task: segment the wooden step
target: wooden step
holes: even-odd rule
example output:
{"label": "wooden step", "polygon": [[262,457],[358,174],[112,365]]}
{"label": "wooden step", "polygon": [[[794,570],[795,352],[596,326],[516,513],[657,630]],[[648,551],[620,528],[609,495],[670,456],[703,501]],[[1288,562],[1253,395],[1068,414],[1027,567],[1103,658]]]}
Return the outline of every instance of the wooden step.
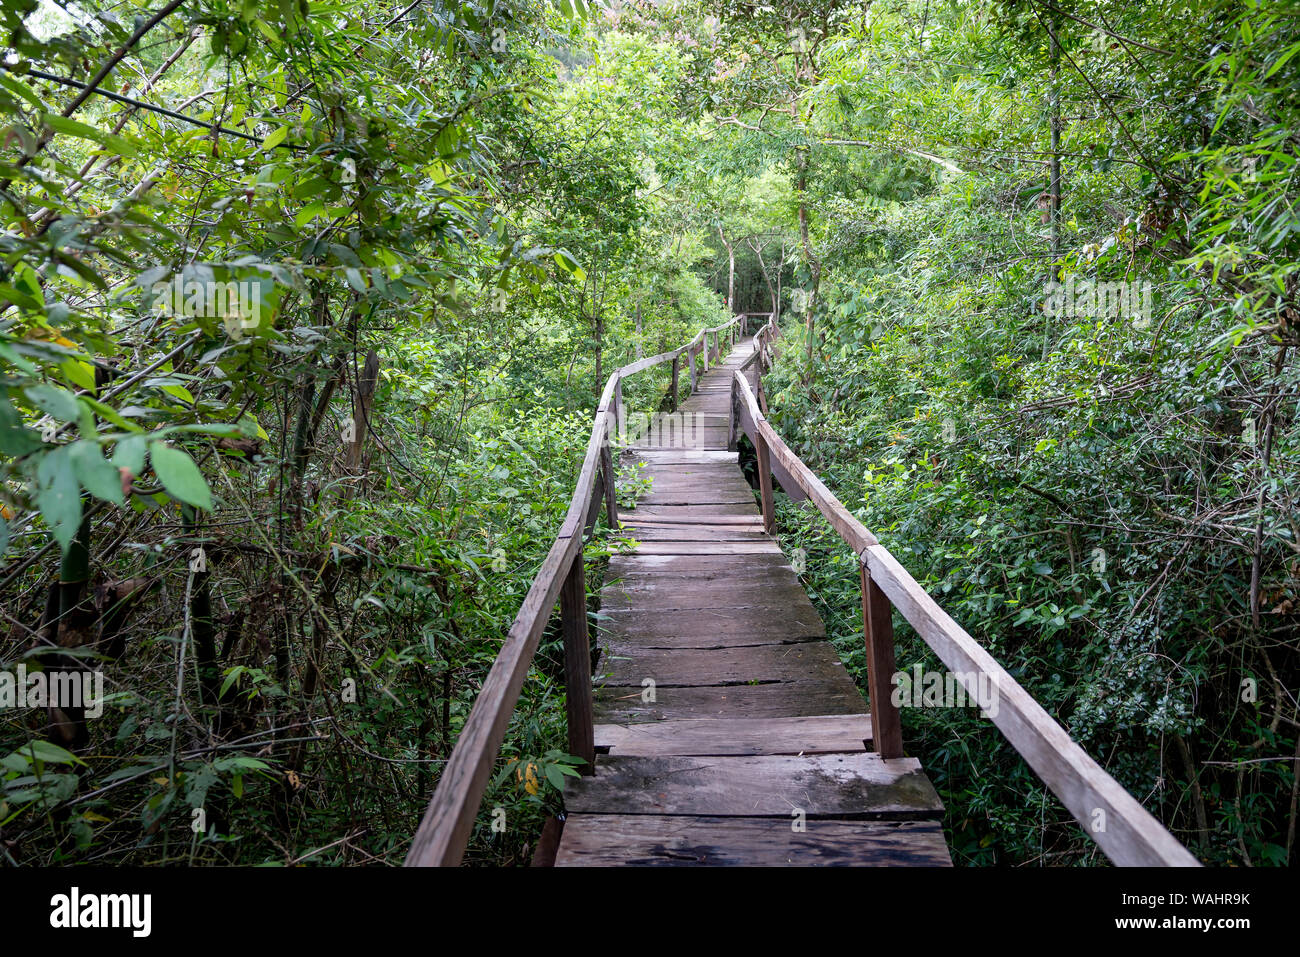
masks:
{"label": "wooden step", "polygon": [[595,678],[597,686],[610,687],[620,686],[641,687],[646,678],[652,679],[659,688],[701,686],[753,685],[784,681],[835,679],[844,669],[832,645],[825,640],[786,645],[771,644],[709,649],[676,649],[648,648],[606,637],[601,643],[602,653]]}
{"label": "wooden step", "polygon": [[769,684],[716,687],[655,687],[653,701],[645,700],[647,689],[631,687],[595,688],[593,710],[596,722],[625,724],[664,720],[721,717],[753,718],[807,716],[830,714],[852,715],[866,713],[866,702],[848,677],[834,682],[804,680]]}
{"label": "wooden step", "polygon": [[769,818],[596,814],[568,815],[554,866],[784,866],[951,867],[951,860],[940,824],[932,821],[873,821],[807,820],[802,831],[796,831],[791,817]]}
{"label": "wooden step", "polygon": [[564,798],[567,812],[578,813],[685,815],[789,818],[794,809],[810,818],[897,820],[938,819],[943,809],[939,797],[915,758],[883,759],[869,752],[793,756],[779,755],[739,756],[601,756],[594,776],[566,779]]}
{"label": "wooden step", "polygon": [[767,718],[680,719],[638,724],[599,724],[595,726],[595,743],[597,748],[618,756],[811,754],[869,749],[871,739],[870,716],[863,714]]}

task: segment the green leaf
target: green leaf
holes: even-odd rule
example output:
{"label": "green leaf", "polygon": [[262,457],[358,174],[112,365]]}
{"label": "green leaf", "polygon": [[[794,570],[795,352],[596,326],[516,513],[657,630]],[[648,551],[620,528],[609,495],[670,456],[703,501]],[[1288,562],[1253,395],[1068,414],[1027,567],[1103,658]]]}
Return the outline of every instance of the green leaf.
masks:
{"label": "green leaf", "polygon": [[49,742],[41,740],[33,740],[19,750],[26,755],[33,756],[38,760],[49,763],[72,764],[85,764],[70,752],[61,747]]}
{"label": "green leaf", "polygon": [[80,522],[82,510],[78,482],[69,459],[68,446],[61,446],[41,457],[37,472],[37,505],[56,540],[65,551],[76,535]]}
{"label": "green leaf", "polygon": [[125,436],[117,441],[111,460],[113,465],[118,468],[125,467],[136,477],[144,471],[145,456],[149,439],[143,434]]}
{"label": "green leaf", "polygon": [[64,117],[47,113],[43,118],[44,125],[57,132],[93,141],[124,156],[133,156],[137,153],[134,145],[119,136],[104,132],[90,125]]}
{"label": "green leaf", "polygon": [[28,387],[24,391],[28,398],[35,406],[61,422],[76,422],[80,415],[80,407],[75,396],[66,390],[50,385],[37,385]]}
{"label": "green leaf", "polygon": [[22,456],[42,447],[42,443],[34,432],[24,425],[21,417],[0,392],[0,454],[16,457]]}
{"label": "green leaf", "polygon": [[562,789],[564,785],[564,775],[557,765],[551,764],[546,766],[545,771],[545,775],[548,782],[554,787],[558,789]]}
{"label": "green leaf", "polygon": [[324,205],[318,202],[310,204],[298,213],[295,219],[295,224],[297,228],[301,229],[318,216],[323,214],[325,210]]}
{"label": "green leaf", "polygon": [[286,139],[288,132],[288,126],[282,126],[268,134],[261,144],[261,149],[268,152],[278,146]]}
{"label": "green leaf", "polygon": [[68,454],[78,481],[83,488],[96,497],[120,505],[124,500],[122,492],[120,472],[114,466],[104,459],[100,446],[96,443],[88,440],[80,440],[70,445]]}
{"label": "green leaf", "polygon": [[182,450],[174,448],[160,441],[154,441],[149,444],[150,457],[154,471],[168,493],[176,499],[196,507],[211,510],[212,504],[210,491],[199,469],[190,456]]}
{"label": "green leaf", "polygon": [[60,370],[68,381],[73,385],[88,391],[93,391],[95,387],[95,377],[93,367],[86,363],[70,357],[60,365]]}

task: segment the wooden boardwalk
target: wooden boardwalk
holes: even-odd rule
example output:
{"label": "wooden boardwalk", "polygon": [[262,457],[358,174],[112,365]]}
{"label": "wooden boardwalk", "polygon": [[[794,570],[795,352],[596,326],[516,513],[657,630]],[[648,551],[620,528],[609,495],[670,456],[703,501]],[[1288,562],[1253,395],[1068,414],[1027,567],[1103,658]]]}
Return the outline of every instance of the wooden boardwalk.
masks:
{"label": "wooden boardwalk", "polygon": [[[796,454],[766,419],[762,378],[781,330],[771,314],[751,341],[740,338],[749,315],[701,330],[686,345],[618,367],[605,382],[568,510],[483,683],[408,851],[407,866],[459,865],[477,827],[486,827],[482,803],[529,668],[557,602],[564,647],[568,752],[583,759],[586,776],[566,779],[566,818],[557,845],[554,819],[540,840],[534,863],[566,865],[951,865],[940,827],[940,799],[916,760],[905,757],[898,706],[892,702],[893,614],[904,618],[969,694],[983,688],[997,705],[981,711],[1115,865],[1199,866],[1196,858],[1090,756],[1000,664],[948,614]],[[790,500],[810,503],[857,558],[870,709],[843,667],[797,577],[774,541],[776,483]],[[628,420],[621,396],[625,379],[670,363],[670,405],[684,365],[689,368],[692,396],[675,414],[655,417],[623,454],[642,461],[653,485],[632,510],[618,507],[611,439]],[[593,673],[582,545],[601,520],[634,536],[636,548],[611,559],[603,588],[599,660]],[[742,433],[754,447],[762,513],[732,450]]]}
{"label": "wooden boardwalk", "polygon": [[750,339],[698,379],[697,388],[675,416],[658,416],[624,456],[642,462],[653,486],[634,509],[620,509],[619,522],[639,545],[611,559],[604,584],[594,707],[596,774],[570,781],[564,793],[567,813],[555,865],[951,865],[940,825],[940,799],[915,758],[882,759],[871,750],[872,726],[867,705],[826,637],[823,624],[782,552],[768,534],[735,452],[727,452],[733,376],[753,351]]}

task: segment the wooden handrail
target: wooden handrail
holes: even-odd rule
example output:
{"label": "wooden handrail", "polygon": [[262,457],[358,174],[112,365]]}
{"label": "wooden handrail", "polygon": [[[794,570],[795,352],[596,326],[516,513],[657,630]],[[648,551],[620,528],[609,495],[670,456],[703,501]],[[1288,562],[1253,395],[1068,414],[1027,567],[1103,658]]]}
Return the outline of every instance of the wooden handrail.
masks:
{"label": "wooden handrail", "polygon": [[564,639],[569,752],[584,759],[589,774],[594,762],[589,638],[582,556],[583,533],[595,525],[602,496],[609,526],[617,527],[614,463],[609,441],[612,430],[622,430],[621,380],[658,364],[672,361],[672,406],[676,406],[677,364],[684,353],[691,362],[691,387],[695,389],[694,354],[708,348],[706,336],[715,334],[714,352],[722,350],[717,336],[724,331],[733,332],[743,317],[737,316],[728,322],[702,330],[683,347],[620,367],[609,376],[596,410],[591,435],[564,522],[533,582],[478,695],[419,826],[406,859],[405,866],[454,866],[460,863],[509,722],[541,636],[557,599],[561,599],[562,627]]}
{"label": "wooden handrail", "polygon": [[777,475],[784,490],[808,497],[859,558],[868,669],[868,686],[876,750],[884,757],[902,756],[900,719],[891,694],[894,660],[890,606],[895,607],[977,701],[982,688],[997,703],[987,716],[1115,864],[1126,866],[1199,866],[1199,862],[1146,809],[1096,763],[1041,706],[969,634],[950,618],[896,559],[788,447],[766,419],[744,370],[757,358],[760,389],[764,343],[758,343],[753,357],[733,375],[731,435],[743,430],[757,451],[764,520],[773,531],[772,473],[779,464],[786,476]]}

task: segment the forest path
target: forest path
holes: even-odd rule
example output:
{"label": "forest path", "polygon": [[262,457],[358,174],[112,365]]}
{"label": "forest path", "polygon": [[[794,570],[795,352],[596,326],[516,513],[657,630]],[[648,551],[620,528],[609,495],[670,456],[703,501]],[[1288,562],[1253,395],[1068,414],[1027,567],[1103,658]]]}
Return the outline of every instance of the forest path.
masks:
{"label": "forest path", "polygon": [[612,557],[602,591],[595,711],[596,774],[568,781],[565,791],[567,813],[555,865],[805,865],[809,864],[950,866],[938,795],[915,758],[882,759],[870,749],[872,733],[868,707],[825,635],[825,627],[775,540],[768,534],[735,452],[727,451],[732,377],[754,350],[753,340],[742,340],[726,359],[698,376],[695,390],[676,415],[657,415],[623,458],[642,462],[653,486],[633,509],[619,509],[620,524],[639,542],[635,550]]}

